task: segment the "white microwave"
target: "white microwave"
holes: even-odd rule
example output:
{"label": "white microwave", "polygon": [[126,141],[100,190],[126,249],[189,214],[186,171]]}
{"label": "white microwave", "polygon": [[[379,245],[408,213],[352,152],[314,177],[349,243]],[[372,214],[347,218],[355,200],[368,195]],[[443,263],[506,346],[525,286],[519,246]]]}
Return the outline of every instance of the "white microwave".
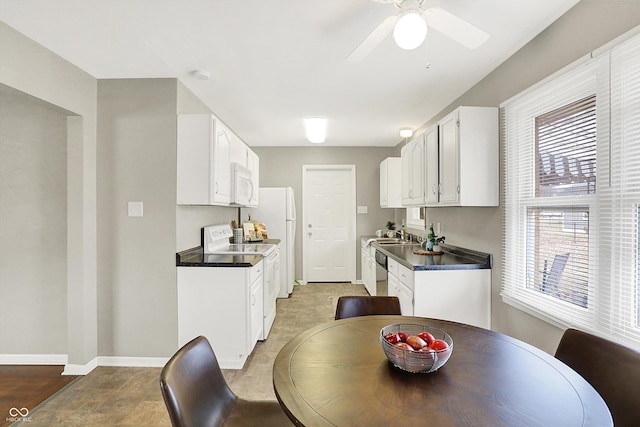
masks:
{"label": "white microwave", "polygon": [[255,192],[258,189],[254,189],[251,170],[235,162],[231,164],[231,204],[241,206],[251,206],[251,201]]}

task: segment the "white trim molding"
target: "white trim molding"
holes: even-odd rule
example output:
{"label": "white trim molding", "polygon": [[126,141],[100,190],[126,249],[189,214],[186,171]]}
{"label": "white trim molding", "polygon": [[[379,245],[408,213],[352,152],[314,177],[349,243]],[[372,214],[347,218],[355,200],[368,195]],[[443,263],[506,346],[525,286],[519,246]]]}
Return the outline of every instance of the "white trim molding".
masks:
{"label": "white trim molding", "polygon": [[64,354],[0,354],[0,365],[64,365],[64,369],[61,375],[86,375],[99,366],[134,367],[145,367],[152,368],[163,367],[168,361],[170,357],[131,357],[109,356],[99,356],[94,358],[86,364],[72,364],[68,363],[68,355]]}
{"label": "white trim molding", "polygon": [[0,365],[66,365],[68,361],[68,354],[0,354]]}

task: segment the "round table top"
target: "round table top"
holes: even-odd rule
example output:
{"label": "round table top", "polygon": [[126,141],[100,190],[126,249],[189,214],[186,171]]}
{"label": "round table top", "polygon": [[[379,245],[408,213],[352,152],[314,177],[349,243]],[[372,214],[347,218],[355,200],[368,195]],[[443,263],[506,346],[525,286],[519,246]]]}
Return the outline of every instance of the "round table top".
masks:
{"label": "round table top", "polygon": [[[552,356],[530,345],[502,334],[468,325],[440,320],[402,316],[364,316],[330,322],[310,329],[295,337],[282,348],[274,363],[273,378],[275,393],[282,407],[297,426],[403,426],[407,425],[462,426],[585,426],[612,426],[613,422],[608,408],[597,392],[577,373]],[[381,328],[393,323],[407,323],[433,326],[446,332],[453,338],[454,350],[448,362],[436,372],[425,374],[408,373],[393,366],[386,358],[379,339]]]}

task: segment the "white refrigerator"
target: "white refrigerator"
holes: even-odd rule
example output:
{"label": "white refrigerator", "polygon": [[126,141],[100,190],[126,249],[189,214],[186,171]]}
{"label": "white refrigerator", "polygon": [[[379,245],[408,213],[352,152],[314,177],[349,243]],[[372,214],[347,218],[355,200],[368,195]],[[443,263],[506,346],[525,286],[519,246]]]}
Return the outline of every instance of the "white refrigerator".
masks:
{"label": "white refrigerator", "polygon": [[296,224],[296,215],[294,191],[292,187],[265,187],[259,189],[259,204],[258,208],[245,209],[245,214],[250,214],[252,218],[261,223],[265,224],[269,238],[280,239],[281,259],[281,276],[279,298],[287,298],[292,291],[295,281],[295,255],[294,248]]}

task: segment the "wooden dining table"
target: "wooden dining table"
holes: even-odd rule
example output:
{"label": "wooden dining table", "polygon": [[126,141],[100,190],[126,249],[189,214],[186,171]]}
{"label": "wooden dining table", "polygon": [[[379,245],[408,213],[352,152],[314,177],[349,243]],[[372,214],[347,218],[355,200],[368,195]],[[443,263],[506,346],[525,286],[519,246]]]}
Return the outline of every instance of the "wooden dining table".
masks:
{"label": "wooden dining table", "polygon": [[[604,401],[591,385],[569,367],[552,356],[528,344],[503,334],[465,324],[433,319],[403,316],[363,316],[334,321],[311,328],[290,340],[277,355],[273,370],[273,384],[278,401],[294,424],[300,426],[339,426],[344,427],[367,426],[479,426],[604,427],[613,426],[612,417]],[[380,329],[391,324],[416,324],[439,328],[453,338],[453,353],[445,365],[433,373],[410,373],[393,366],[385,356],[380,341]]]}

